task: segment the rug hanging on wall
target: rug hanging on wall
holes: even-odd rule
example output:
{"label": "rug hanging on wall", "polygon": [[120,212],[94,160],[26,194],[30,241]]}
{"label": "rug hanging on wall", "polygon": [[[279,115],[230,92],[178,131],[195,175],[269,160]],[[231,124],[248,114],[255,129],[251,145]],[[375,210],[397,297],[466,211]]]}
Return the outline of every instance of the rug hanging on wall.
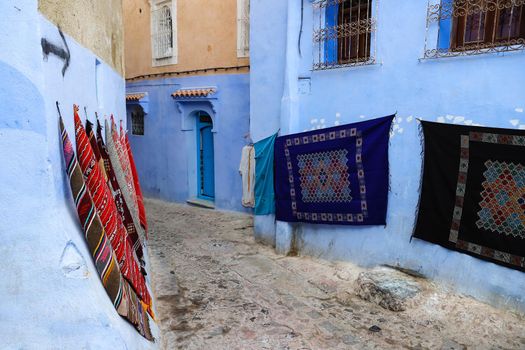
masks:
{"label": "rug hanging on wall", "polygon": [[138,216],[138,207],[135,188],[134,185],[133,177],[130,166],[129,157],[125,146],[123,142],[123,139],[119,133],[113,119],[113,116],[111,116],[111,132],[120,162],[125,178],[126,184],[128,188],[133,200],[134,205]]}
{"label": "rug hanging on wall", "polygon": [[87,135],[94,154],[96,159],[99,164],[99,167],[105,179],[107,180],[108,178],[105,170],[104,161],[101,156],[97,142],[97,140],[94,132],[93,123],[86,119],[85,130]]}
{"label": "rug hanging on wall", "polygon": [[109,185],[111,186],[116,206],[125,227],[131,240],[132,245],[141,263],[142,268],[141,269],[143,275],[146,275],[145,264],[143,257],[143,246],[141,242],[130,211],[119,184],[105,144],[102,135],[102,127],[99,120],[97,120],[97,131],[96,144],[103,162],[103,167],[109,181]]}
{"label": "rug hanging on wall", "polygon": [[130,168],[133,178],[134,187],[136,194],[137,204],[139,216],[140,223],[144,230],[146,235],[147,240],[147,221],[146,214],[143,197],[138,176],[138,172],[137,172],[133,155],[129,141],[128,134],[124,132],[121,127],[121,133],[124,133],[124,140],[123,140],[128,156]]}
{"label": "rug hanging on wall", "polygon": [[149,321],[144,308],[139,299],[128,283],[122,276],[115,253],[107,236],[90,194],[86,186],[83,175],[71,143],[60,117],[60,129],[63,146],[63,154],[72,195],[75,200],[78,216],[90,251],[94,260],[95,266],[104,287],[118,314],[126,318],[138,329],[139,333],[149,340],[153,339],[150,328]]}
{"label": "rug hanging on wall", "polygon": [[150,306],[148,310],[153,317],[153,312],[151,308],[151,297],[143,276],[140,270],[137,257],[132,248],[132,244],[130,239],[119,215],[110,189],[103,176],[95,157],[89,141],[77,112],[77,108],[75,105],[74,115],[76,143],[79,164],[86,182],[87,188],[90,193],[106,233],[115,252],[122,273],[132,286],[143,302]]}
{"label": "rug hanging on wall", "polygon": [[423,181],[417,223],[413,236],[427,241],[525,272],[525,131],[506,129],[461,126],[422,121],[425,153]]}
{"label": "rug hanging on wall", "polygon": [[115,172],[116,177],[125,199],[140,237],[144,241],[145,239],[145,233],[141,226],[135,191],[131,171],[129,168],[129,163],[125,163],[125,149],[122,147],[115,123],[112,118],[110,127],[107,120],[105,122],[105,135],[107,151]]}
{"label": "rug hanging on wall", "polygon": [[278,137],[275,143],[275,178],[276,216],[277,220],[292,222],[304,222],[322,224],[355,225],[386,225],[386,218],[389,174],[388,161],[389,133],[394,115],[387,117],[308,132]]}

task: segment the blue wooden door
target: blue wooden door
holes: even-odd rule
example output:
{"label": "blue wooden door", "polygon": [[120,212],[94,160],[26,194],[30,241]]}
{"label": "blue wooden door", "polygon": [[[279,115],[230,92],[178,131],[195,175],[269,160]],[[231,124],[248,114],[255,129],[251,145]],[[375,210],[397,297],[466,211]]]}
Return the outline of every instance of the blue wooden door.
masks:
{"label": "blue wooden door", "polygon": [[199,178],[198,189],[199,197],[212,200],[214,199],[214,151],[212,127],[212,119],[206,114],[200,114],[197,119],[198,131],[198,166]]}

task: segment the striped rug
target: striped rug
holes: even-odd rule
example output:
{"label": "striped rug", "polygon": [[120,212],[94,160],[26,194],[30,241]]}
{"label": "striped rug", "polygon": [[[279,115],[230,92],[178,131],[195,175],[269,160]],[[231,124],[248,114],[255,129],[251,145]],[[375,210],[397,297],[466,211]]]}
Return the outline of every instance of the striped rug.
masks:
{"label": "striped rug", "polygon": [[104,179],[95,157],[84,128],[76,110],[74,111],[76,142],[78,160],[87,186],[107,235],[115,252],[123,275],[130,283],[139,296],[147,305],[151,305],[151,298],[144,279],[139,267],[138,260],[132,248],[125,228],[119,215],[111,192],[107,184]]}
{"label": "striped rug", "polygon": [[146,339],[153,340],[149,324],[149,320],[136,294],[122,275],[114,252],[103,226],[85,182],[72,145],[63,124],[63,120],[60,117],[60,130],[62,138],[64,160],[72,194],[82,229],[97,270],[103,285],[110,299],[118,313],[130,321]]}
{"label": "striped rug", "polygon": [[[147,237],[147,220],[146,215],[140,183],[134,160],[133,154],[130,145],[128,135],[129,134],[125,133],[123,142],[127,152],[129,161],[130,168],[133,176],[134,185],[136,196],[140,222],[146,233],[146,239]],[[121,138],[124,131],[121,128]]]}
{"label": "striped rug", "polygon": [[[117,208],[123,223],[128,233],[129,238],[131,239],[132,245],[143,267],[144,267],[143,252],[143,245],[140,240],[139,235],[131,214],[130,210],[117,179],[113,165],[111,161],[105,144],[102,135],[102,127],[99,121],[97,119],[97,139],[96,143],[102,159],[105,170],[108,177],[110,187],[111,187]],[[142,268],[143,274],[145,274],[144,268]]]}

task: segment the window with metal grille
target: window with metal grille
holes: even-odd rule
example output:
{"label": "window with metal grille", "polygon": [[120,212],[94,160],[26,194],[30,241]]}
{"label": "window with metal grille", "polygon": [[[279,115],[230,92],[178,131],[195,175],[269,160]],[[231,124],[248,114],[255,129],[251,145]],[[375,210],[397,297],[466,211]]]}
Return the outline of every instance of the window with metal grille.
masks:
{"label": "window with metal grille", "polygon": [[237,57],[249,57],[249,18],[250,4],[249,0],[237,0]]}
{"label": "window with metal grille", "polygon": [[376,22],[373,12],[373,3],[377,5],[377,0],[318,0],[313,3],[314,15],[314,31],[313,35],[314,47],[314,60],[313,69],[317,70],[351,66],[375,64],[375,44]]}
{"label": "window with metal grille", "polygon": [[[427,41],[425,47],[424,58],[433,58],[481,54],[486,53],[525,50],[525,0],[442,0],[429,4],[427,12]],[[435,39],[437,43],[436,47],[429,47]]]}
{"label": "window with metal grille", "polygon": [[173,0],[159,0],[157,1],[153,1],[151,11],[151,38],[153,65],[155,66],[176,63],[177,49],[176,44],[177,40],[176,35],[176,2]]}
{"label": "window with metal grille", "polygon": [[144,135],[144,113],[142,109],[143,108],[138,108],[131,112],[132,133],[132,135]]}

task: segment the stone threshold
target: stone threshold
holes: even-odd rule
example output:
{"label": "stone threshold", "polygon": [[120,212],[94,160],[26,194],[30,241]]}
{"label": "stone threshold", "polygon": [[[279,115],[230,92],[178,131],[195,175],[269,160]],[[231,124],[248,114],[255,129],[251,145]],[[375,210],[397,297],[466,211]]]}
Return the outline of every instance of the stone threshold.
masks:
{"label": "stone threshold", "polygon": [[210,209],[215,209],[215,206],[213,201],[203,199],[199,198],[191,198],[186,201],[189,205],[205,208]]}

